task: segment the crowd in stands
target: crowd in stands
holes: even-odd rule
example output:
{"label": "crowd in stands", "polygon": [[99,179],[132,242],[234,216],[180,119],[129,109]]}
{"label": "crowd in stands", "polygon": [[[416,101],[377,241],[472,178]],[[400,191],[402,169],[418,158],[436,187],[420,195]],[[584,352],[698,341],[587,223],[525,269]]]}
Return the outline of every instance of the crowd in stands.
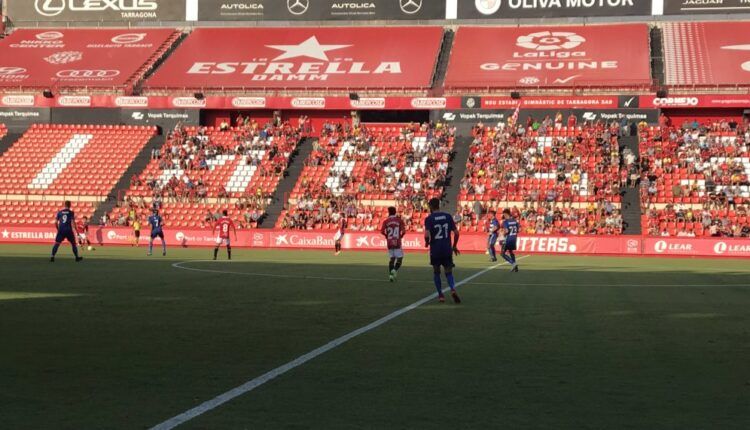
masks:
{"label": "crowd in stands", "polygon": [[[290,159],[301,137],[302,129],[285,122],[260,124],[249,117],[240,116],[234,128],[224,124],[217,129],[210,129],[206,127],[190,128],[178,124],[166,137],[166,142],[161,149],[154,149],[151,154],[152,164],[142,176],[134,175],[130,182],[130,189],[122,204],[128,210],[122,210],[108,222],[120,225],[128,225],[134,222],[134,214],[144,219],[147,212],[154,209],[165,210],[164,217],[168,222],[172,206],[176,204],[197,206],[213,204],[217,208],[231,208],[232,212],[239,215],[238,226],[252,228],[262,219],[279,180],[285,173]],[[212,174],[220,158],[226,159],[240,157],[239,163],[256,167],[251,185],[242,191],[227,189],[226,184],[232,171],[227,171],[222,174]],[[211,217],[205,216],[203,224],[212,222]],[[222,211],[216,209],[213,217]]]}
{"label": "crowd in stands", "polygon": [[653,236],[678,236],[747,237],[749,229],[746,204],[750,202],[750,152],[747,147],[750,142],[750,127],[733,120],[718,120],[709,122],[686,121],[679,127],[663,122],[657,127],[645,127],[641,129],[640,159],[641,176],[639,182],[642,207],[644,211],[644,232]]}
{"label": "crowd in stands", "polygon": [[482,229],[482,217],[490,208],[498,210],[506,206],[522,205],[516,210],[525,232],[537,234],[621,234],[623,226],[619,205],[622,188],[628,185],[628,170],[622,166],[618,137],[632,132],[630,123],[588,121],[578,126],[574,116],[564,126],[560,121],[561,115],[554,118],[548,116],[539,121],[530,116],[525,123],[512,124],[500,123],[491,127],[479,122],[474,128],[466,172],[461,182],[460,201],[475,203],[471,205],[465,204],[458,212],[464,228]]}
{"label": "crowd in stands", "polygon": [[350,228],[354,230],[373,230],[385,208],[381,201],[395,202],[404,216],[408,229],[415,230],[421,228],[415,220],[427,211],[426,201],[433,197],[442,197],[448,180],[448,167],[453,154],[455,130],[440,123],[408,124],[401,127],[374,127],[327,123],[323,128],[320,138],[305,163],[305,168],[295,189],[293,202],[276,225],[287,229],[315,229],[335,225],[342,215],[349,219]]}
{"label": "crowd in stands", "polygon": [[[621,212],[610,202],[591,202],[581,209],[554,203],[530,204],[524,204],[521,208],[514,206],[509,208],[514,217],[520,221],[522,234],[537,235],[620,235],[623,231],[623,222]],[[491,210],[499,215],[506,206],[499,202],[486,203],[474,202],[473,205],[464,204],[457,211],[454,217],[461,230],[472,232],[487,231]]]}

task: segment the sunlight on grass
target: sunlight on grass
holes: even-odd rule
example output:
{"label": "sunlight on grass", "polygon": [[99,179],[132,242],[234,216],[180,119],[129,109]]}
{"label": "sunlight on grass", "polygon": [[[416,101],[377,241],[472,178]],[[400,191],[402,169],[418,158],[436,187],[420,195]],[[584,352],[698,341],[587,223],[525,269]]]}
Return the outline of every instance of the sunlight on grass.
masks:
{"label": "sunlight on grass", "polygon": [[16,292],[0,291],[0,301],[7,300],[18,300],[33,299],[56,298],[65,298],[82,296],[82,294],[49,293],[40,293],[20,292]]}

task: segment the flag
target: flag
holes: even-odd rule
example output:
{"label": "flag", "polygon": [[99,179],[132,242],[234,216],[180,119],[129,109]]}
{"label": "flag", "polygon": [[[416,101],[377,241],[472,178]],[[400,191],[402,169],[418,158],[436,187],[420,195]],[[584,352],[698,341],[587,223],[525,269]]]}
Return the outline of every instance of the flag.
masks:
{"label": "flag", "polygon": [[508,122],[511,127],[515,126],[518,120],[520,110],[521,102],[519,102],[514,112]]}

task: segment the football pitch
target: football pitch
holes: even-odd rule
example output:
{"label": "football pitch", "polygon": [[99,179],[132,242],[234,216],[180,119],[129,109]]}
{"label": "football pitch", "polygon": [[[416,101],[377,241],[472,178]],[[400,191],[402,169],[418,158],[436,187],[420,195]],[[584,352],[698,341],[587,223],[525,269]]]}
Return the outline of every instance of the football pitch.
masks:
{"label": "football pitch", "polygon": [[[167,257],[147,257],[145,248],[103,248],[84,253],[85,261],[75,264],[68,247],[62,247],[55,264],[48,263],[49,246],[0,246],[0,429],[148,429],[193,410],[179,429],[750,429],[750,266],[743,260],[665,259],[531,256],[520,261],[521,273],[510,273],[508,266],[491,267],[484,255],[461,255],[456,261],[463,304],[437,303],[426,254],[408,254],[396,284],[388,282],[385,253],[345,253],[335,258],[331,252],[234,250],[234,262],[210,262],[211,249],[169,249]],[[211,401],[224,394],[226,402]]]}

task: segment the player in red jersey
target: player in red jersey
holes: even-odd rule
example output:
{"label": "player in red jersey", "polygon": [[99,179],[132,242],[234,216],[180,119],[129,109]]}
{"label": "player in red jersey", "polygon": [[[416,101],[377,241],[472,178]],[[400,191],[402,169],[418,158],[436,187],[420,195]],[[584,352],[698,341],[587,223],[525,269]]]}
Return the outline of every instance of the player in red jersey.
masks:
{"label": "player in red jersey", "polygon": [[335,255],[339,255],[342,249],[341,242],[345,234],[348,223],[347,219],[344,213],[341,213],[338,228],[334,236],[335,248]]}
{"label": "player in red jersey", "polygon": [[402,240],[405,235],[405,225],[402,219],[397,214],[396,207],[389,207],[388,212],[389,216],[384,220],[380,231],[382,235],[386,237],[389,259],[389,281],[393,283],[396,279],[398,271],[402,265],[404,256],[402,245]]}
{"label": "player in red jersey", "polygon": [[223,216],[215,224],[213,231],[215,235],[218,228],[219,232],[216,241],[217,243],[214,252],[214,260],[217,259],[219,249],[222,244],[226,243],[228,259],[231,260],[231,252],[230,229],[233,230],[235,242],[237,239],[237,233],[235,225],[232,220],[228,217],[228,213],[227,209],[222,211]]}
{"label": "player in red jersey", "polygon": [[84,216],[81,222],[77,223],[78,241],[80,247],[86,247],[90,250],[94,250],[91,243],[90,239],[88,238],[89,228],[89,222],[88,217]]}

